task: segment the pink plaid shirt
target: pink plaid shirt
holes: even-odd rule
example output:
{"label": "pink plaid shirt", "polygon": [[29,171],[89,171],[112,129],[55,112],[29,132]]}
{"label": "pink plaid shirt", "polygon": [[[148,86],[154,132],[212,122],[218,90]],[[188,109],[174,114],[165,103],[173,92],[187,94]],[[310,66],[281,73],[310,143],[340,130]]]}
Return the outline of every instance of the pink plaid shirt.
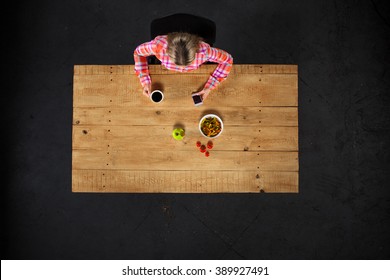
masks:
{"label": "pink plaid shirt", "polygon": [[204,63],[208,61],[218,63],[217,67],[211,75],[203,88],[212,90],[217,87],[219,83],[226,79],[232,67],[233,59],[230,54],[220,49],[211,47],[208,43],[202,42],[200,43],[200,47],[193,62],[187,66],[178,66],[172,61],[167,53],[167,35],[164,36],[157,36],[154,40],[142,44],[137,47],[134,52],[135,71],[140,80],[141,84],[143,87],[151,83],[151,79],[149,74],[147,58],[148,56],[155,55],[167,69],[180,72],[186,72],[197,69]]}

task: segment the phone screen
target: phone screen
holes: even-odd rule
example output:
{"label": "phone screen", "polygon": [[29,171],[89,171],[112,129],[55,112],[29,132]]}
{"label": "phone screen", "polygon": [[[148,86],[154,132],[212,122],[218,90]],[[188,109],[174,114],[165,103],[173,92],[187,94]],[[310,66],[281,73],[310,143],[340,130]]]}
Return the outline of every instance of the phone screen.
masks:
{"label": "phone screen", "polygon": [[201,96],[197,95],[193,95],[192,97],[194,101],[195,104],[202,103],[202,99]]}

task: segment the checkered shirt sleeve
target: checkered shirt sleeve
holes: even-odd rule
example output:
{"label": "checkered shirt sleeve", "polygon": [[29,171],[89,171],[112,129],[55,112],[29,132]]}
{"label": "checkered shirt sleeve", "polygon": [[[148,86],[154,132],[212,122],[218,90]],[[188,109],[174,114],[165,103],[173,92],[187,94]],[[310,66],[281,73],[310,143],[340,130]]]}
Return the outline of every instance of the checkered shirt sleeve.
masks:
{"label": "checkered shirt sleeve", "polygon": [[211,90],[217,87],[220,83],[226,79],[231,70],[233,62],[233,57],[228,53],[227,52],[217,48],[214,48],[210,47],[208,53],[208,61],[214,62],[218,63],[218,65],[206,83],[204,87],[205,89],[209,89]]}
{"label": "checkered shirt sleeve", "polygon": [[137,47],[134,52],[135,72],[138,77],[139,77],[142,87],[147,86],[145,85],[151,84],[151,79],[149,74],[147,58],[148,56],[155,55],[156,51],[156,46],[153,40],[142,44]]}

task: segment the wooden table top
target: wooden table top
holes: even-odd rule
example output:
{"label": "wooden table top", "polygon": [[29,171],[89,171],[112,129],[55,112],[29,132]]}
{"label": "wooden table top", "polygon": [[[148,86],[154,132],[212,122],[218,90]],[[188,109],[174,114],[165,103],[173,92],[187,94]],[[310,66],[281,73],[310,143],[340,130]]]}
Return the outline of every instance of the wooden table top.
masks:
{"label": "wooden table top", "polygon": [[[234,65],[227,79],[211,93],[202,106],[194,107],[190,93],[200,90],[215,68],[216,64],[204,64],[197,70],[186,73],[170,72],[160,65],[149,65],[154,90],[161,89],[166,97],[161,103],[155,104],[142,95],[140,83],[134,72],[134,65],[74,65],[72,159],[72,192],[152,193],[157,192],[182,193],[247,193],[270,192],[297,193],[299,180],[298,139],[298,65]],[[208,113],[217,113],[224,121],[224,132],[213,141],[214,146],[210,151],[210,156],[206,157],[196,146],[197,140],[205,144],[209,141],[199,133],[198,124],[201,117]],[[185,128],[185,138],[179,142],[172,137],[172,130],[176,127]]]}

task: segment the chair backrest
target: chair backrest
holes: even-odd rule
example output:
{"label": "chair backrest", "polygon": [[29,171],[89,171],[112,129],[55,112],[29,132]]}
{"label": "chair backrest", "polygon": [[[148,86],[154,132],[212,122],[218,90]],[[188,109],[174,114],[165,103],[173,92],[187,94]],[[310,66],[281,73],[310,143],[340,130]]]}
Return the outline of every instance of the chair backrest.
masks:
{"label": "chair backrest", "polygon": [[153,39],[159,35],[165,35],[172,32],[186,32],[197,35],[203,38],[204,41],[212,46],[215,42],[216,38],[216,24],[212,20],[202,17],[190,14],[178,13],[167,16],[155,19],[151,23],[151,39]]}

